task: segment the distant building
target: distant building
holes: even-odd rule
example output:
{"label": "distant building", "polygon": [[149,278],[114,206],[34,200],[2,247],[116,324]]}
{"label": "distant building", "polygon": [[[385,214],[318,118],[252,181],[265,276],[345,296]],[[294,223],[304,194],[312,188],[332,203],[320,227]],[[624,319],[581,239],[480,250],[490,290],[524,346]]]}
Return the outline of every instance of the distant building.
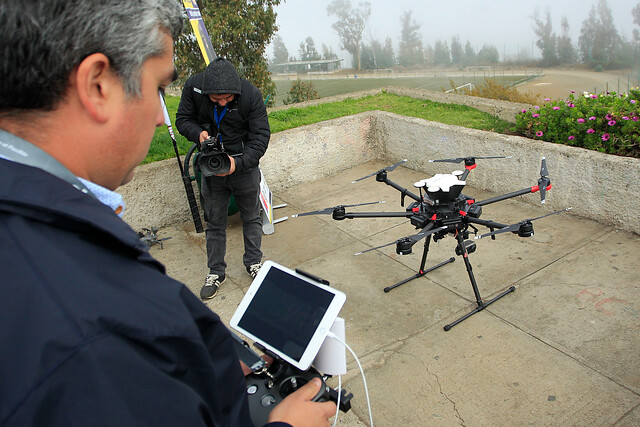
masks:
{"label": "distant building", "polygon": [[302,73],[325,72],[332,72],[341,69],[341,63],[345,59],[330,59],[328,60],[291,61],[283,63],[270,65],[270,70],[274,73]]}

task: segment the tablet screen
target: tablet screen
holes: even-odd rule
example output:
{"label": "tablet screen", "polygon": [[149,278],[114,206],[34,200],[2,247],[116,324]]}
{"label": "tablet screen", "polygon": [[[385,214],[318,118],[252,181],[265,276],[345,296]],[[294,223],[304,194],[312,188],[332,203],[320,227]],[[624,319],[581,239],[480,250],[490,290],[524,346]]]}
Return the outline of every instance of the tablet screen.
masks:
{"label": "tablet screen", "polygon": [[297,361],[300,360],[334,298],[334,294],[277,268],[270,268],[239,322],[238,326],[255,337]]}

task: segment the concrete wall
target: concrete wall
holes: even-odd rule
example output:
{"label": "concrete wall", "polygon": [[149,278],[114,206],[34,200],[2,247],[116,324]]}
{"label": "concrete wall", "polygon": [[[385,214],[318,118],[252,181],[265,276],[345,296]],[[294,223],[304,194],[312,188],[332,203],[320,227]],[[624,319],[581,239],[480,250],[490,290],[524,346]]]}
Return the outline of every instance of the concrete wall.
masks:
{"label": "concrete wall", "polygon": [[[449,173],[464,166],[450,163],[428,163],[429,159],[475,156],[512,156],[512,158],[479,161],[479,167],[469,176],[469,186],[502,194],[537,185],[541,157],[546,157],[553,188],[546,201],[549,211],[571,206],[574,214],[640,234],[640,160],[609,155],[583,149],[443,124],[377,111],[332,120],[274,134],[260,166],[273,193],[300,183],[311,182],[379,157],[391,164],[408,157],[407,167],[424,172],[426,178],[436,173]],[[120,189],[127,204],[125,219],[134,229],[191,221],[191,217],[176,159],[139,166],[134,181]],[[528,203],[540,203],[536,194],[520,198]]]}

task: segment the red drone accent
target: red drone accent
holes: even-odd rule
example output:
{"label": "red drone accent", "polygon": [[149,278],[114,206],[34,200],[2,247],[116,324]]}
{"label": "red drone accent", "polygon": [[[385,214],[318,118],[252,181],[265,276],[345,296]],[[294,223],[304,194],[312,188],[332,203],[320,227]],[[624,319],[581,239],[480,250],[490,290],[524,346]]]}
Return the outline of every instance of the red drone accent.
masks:
{"label": "red drone accent", "polygon": [[435,221],[437,219],[437,215],[435,213],[431,218],[432,221]]}
{"label": "red drone accent", "polygon": [[466,201],[468,205],[469,204],[470,205],[475,203],[475,200],[474,199],[470,199]]}
{"label": "red drone accent", "polygon": [[466,169],[471,170],[476,168],[477,166],[477,164],[472,164],[474,165],[465,166]]}
{"label": "red drone accent", "polygon": [[[539,185],[537,185],[532,187],[531,188],[531,192],[534,193],[540,190]],[[550,190],[552,186],[550,183],[546,188],[546,190]]]}
{"label": "red drone accent", "polygon": [[463,217],[467,215],[467,213],[461,210],[459,212]]}

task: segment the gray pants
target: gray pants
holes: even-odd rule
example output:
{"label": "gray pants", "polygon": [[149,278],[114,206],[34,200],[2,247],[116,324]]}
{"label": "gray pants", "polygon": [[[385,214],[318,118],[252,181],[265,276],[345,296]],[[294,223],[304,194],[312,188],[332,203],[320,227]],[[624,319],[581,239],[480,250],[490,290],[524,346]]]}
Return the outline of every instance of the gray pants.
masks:
{"label": "gray pants", "polygon": [[260,182],[260,171],[258,167],[222,177],[203,177],[201,184],[203,207],[207,221],[206,230],[207,264],[211,274],[224,275],[227,264],[224,259],[226,250],[226,230],[228,223],[228,208],[230,197],[233,193],[236,204],[239,209],[243,226],[244,247],[243,264],[247,267],[253,264],[260,263],[262,259],[261,245],[262,233],[262,222],[260,214],[259,188]]}

